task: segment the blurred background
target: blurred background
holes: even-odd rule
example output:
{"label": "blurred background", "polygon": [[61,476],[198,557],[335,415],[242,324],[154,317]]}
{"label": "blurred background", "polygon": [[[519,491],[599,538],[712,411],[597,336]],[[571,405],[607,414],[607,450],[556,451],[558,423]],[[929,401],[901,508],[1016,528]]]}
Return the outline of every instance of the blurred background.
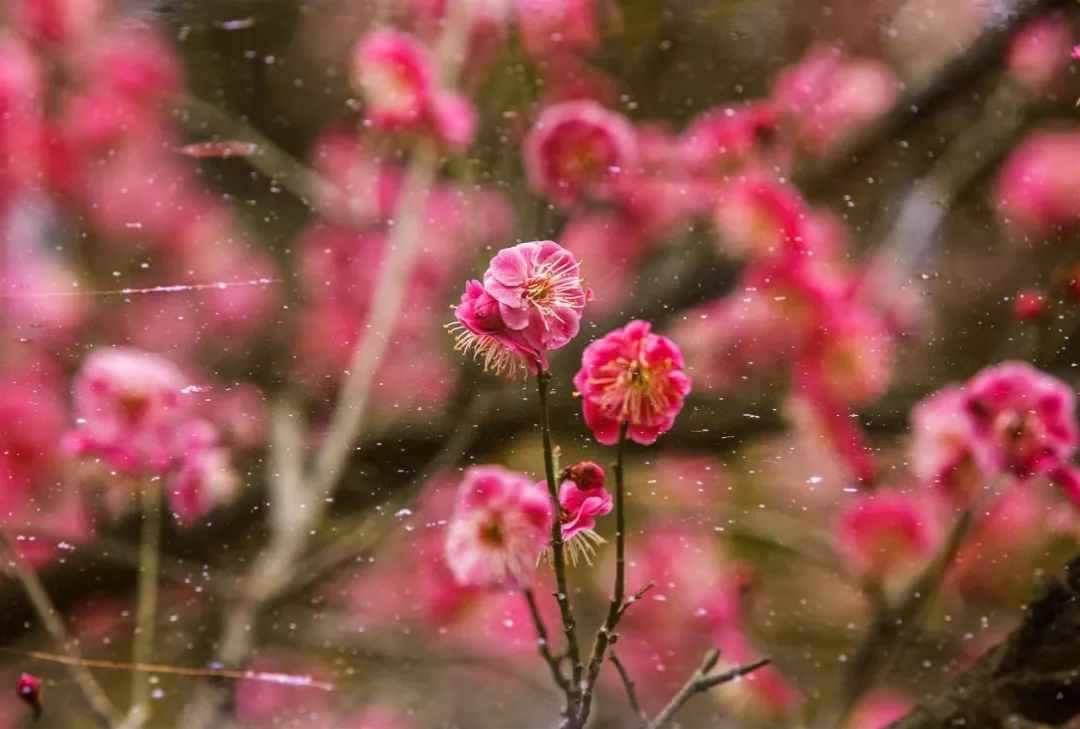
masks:
{"label": "blurred background", "polygon": [[[147,482],[167,489],[153,664],[293,673],[333,682],[336,690],[147,672],[153,693],[146,727],[551,728],[560,710],[521,596],[454,585],[441,553],[455,488],[468,465],[496,462],[540,478],[543,471],[532,384],[495,377],[456,352],[444,329],[467,279],[479,278],[494,251],[520,241],[554,239],[574,252],[594,293],[577,339],[552,355],[552,418],[563,464],[614,457],[589,436],[571,381],[586,343],[633,318],[646,318],[683,348],[695,387],[674,429],[651,447],[628,448],[629,589],[658,584],[627,616],[617,646],[647,711],[656,712],[715,645],[731,665],[770,655],[773,667],[695,699],[679,717],[679,727],[827,727],[881,603],[902,594],[940,546],[957,511],[927,484],[912,409],[933,393],[1002,360],[1024,360],[1074,387],[1080,312],[1080,84],[1071,55],[1080,9],[1072,2],[988,0],[216,0],[12,0],[0,8],[0,511],[8,545],[38,574],[85,658],[130,662],[142,520],[137,495]],[[1059,574],[1080,539],[1076,509],[1044,478],[988,499],[917,632],[879,663],[838,726],[880,729],[970,664],[1014,626],[1044,573]],[[163,356],[179,374],[185,407],[213,426],[212,445],[168,472],[124,467],[79,437],[95,387],[87,357],[112,345]],[[0,582],[1,726],[98,726],[65,666],[26,651],[60,652],[15,575]],[[382,26],[401,28],[430,54],[437,85],[467,108],[456,116],[413,125],[380,123],[357,45]],[[633,156],[611,160],[607,148],[526,153],[545,109],[592,103],[632,131]],[[605,610],[613,563],[610,545],[570,575],[582,625],[591,630]],[[842,515],[870,493],[905,497],[903,530],[867,536]],[[615,672],[605,668],[594,727],[637,726]],[[23,671],[41,678],[44,713],[36,722],[14,690]],[[91,668],[112,701],[124,705],[130,670]],[[794,240],[814,266],[793,271],[774,255]],[[558,621],[553,600],[543,602],[549,629]]]}

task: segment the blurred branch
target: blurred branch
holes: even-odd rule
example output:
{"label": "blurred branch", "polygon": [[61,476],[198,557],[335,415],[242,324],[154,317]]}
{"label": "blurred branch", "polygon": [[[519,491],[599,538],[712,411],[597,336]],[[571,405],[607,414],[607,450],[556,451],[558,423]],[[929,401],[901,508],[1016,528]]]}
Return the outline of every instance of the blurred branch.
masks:
{"label": "blurred branch", "polygon": [[772,659],[765,658],[732,669],[720,674],[710,675],[720,658],[720,652],[714,648],[707,653],[698,669],[654,719],[645,725],[645,729],[662,729],[670,725],[678,711],[695,695],[709,690],[714,687],[734,680],[770,664]]}
{"label": "blurred branch", "polygon": [[1080,558],[1079,554],[1067,567],[1065,579],[1048,578],[1038,598],[1026,608],[1024,618],[1003,642],[988,651],[969,669],[957,677],[937,695],[924,701],[905,717],[890,725],[890,729],[937,729],[941,727],[1011,727],[1010,718],[1017,715],[1038,723],[1057,726],[1080,714],[1080,669],[1076,660],[1080,652]]}
{"label": "blurred branch", "polygon": [[91,709],[98,724],[107,728],[116,726],[118,715],[111,702],[89,670],[79,662],[83,657],[68,633],[59,613],[36,572],[22,560],[4,528],[0,528],[0,548],[8,570],[20,583],[43,625],[59,651],[74,662],[64,664],[73,681]]}
{"label": "blurred branch", "polygon": [[541,615],[533,591],[527,587],[523,592],[537,635],[537,645],[541,656],[550,669],[554,682],[565,694],[569,694],[570,686],[561,666],[561,660],[554,655],[551,651],[548,631]]}
{"label": "blurred branch", "polygon": [[640,721],[643,726],[648,724],[648,720],[647,716],[643,710],[638,699],[635,686],[626,668],[619,658],[616,652],[612,651],[610,655],[609,659],[616,669],[628,698],[631,708]]}
{"label": "blurred branch", "polygon": [[890,112],[865,131],[816,164],[810,165],[798,174],[796,181],[800,186],[823,182],[843,174],[844,170],[883,141],[895,138],[907,124],[924,116],[959,93],[967,93],[975,81],[989,70],[1000,68],[1005,48],[1016,31],[1029,21],[1057,9],[1073,5],[1072,0],[1020,0],[1002,23],[989,25],[987,30],[970,45],[952,57],[922,83],[911,85]]}
{"label": "blurred branch", "polygon": [[[132,663],[140,666],[153,661],[156,628],[162,521],[162,483],[143,483],[140,498],[142,523],[136,609],[137,619],[133,644]],[[150,675],[146,672],[138,670],[132,672],[131,695],[131,705],[121,729],[139,729],[148,721],[150,714]]]}
{"label": "blurred branch", "polygon": [[970,534],[974,517],[974,509],[968,508],[958,518],[934,558],[923,570],[894,605],[889,605],[883,600],[878,601],[879,610],[874,622],[851,663],[842,686],[840,698],[833,719],[820,725],[841,727],[855,704],[874,684],[883,671],[892,664],[903,647],[904,640],[917,630],[927,606],[935,597],[965,538]]}

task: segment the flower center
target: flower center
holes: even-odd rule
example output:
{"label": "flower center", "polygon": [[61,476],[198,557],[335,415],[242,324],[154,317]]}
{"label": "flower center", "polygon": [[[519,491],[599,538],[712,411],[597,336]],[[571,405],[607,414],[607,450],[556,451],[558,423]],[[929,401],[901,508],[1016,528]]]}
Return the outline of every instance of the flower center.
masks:
{"label": "flower center", "polygon": [[481,524],[478,530],[478,535],[481,542],[490,547],[499,547],[503,546],[505,539],[505,533],[502,524],[497,521],[489,521]]}

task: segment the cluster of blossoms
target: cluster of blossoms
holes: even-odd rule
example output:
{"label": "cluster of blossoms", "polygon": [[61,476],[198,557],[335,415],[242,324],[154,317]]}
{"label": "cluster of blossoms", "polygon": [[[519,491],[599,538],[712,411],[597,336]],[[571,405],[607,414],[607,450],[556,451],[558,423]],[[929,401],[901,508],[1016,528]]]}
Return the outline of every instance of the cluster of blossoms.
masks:
{"label": "cluster of blossoms", "polygon": [[1072,509],[1080,507],[1080,478],[1072,461],[1079,443],[1073,390],[1063,382],[1022,362],[1008,362],[984,369],[962,385],[949,385],[919,403],[912,413],[911,471],[916,483],[910,489],[882,488],[860,494],[846,503],[839,516],[836,532],[839,550],[853,571],[887,585],[902,585],[941,545],[943,529],[957,508],[977,504],[982,515],[965,547],[959,552],[951,574],[960,588],[975,593],[1000,580],[987,572],[987,553],[1030,552],[1043,539],[1072,521],[1043,489],[1030,488],[1032,482],[1049,482],[1060,487]]}
{"label": "cluster of blossoms", "polygon": [[198,390],[175,364],[161,356],[125,348],[105,348],[92,351],[75,381],[74,403],[77,425],[67,435],[67,443],[74,455],[98,458],[108,469],[139,478],[164,478],[170,507],[182,524],[190,524],[204,516],[213,506],[231,496],[237,481],[217,427],[200,412],[189,393]]}

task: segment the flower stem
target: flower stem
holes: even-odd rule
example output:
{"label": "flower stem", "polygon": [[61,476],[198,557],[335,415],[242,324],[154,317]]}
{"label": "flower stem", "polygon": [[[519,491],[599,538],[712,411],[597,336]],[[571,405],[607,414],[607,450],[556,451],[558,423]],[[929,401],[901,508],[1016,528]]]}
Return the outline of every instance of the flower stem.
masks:
{"label": "flower stem", "polygon": [[541,429],[543,444],[546,478],[553,514],[551,533],[551,542],[557,591],[555,596],[559,606],[562,625],[567,645],[567,652],[571,665],[571,683],[566,692],[567,703],[565,712],[568,719],[578,713],[583,668],[572,605],[569,598],[567,575],[560,520],[558,519],[559,503],[551,439],[548,400],[548,387],[550,380],[550,373],[541,368],[537,374]]}
{"label": "flower stem", "polygon": [[589,716],[597,680],[608,648],[616,639],[615,629],[626,607],[625,590],[625,535],[624,486],[624,453],[628,430],[628,422],[621,423],[616,449],[616,459],[613,469],[615,476],[616,563],[614,585],[607,615],[596,635],[582,693],[578,718],[579,725],[583,727]]}
{"label": "flower stem", "polygon": [[[153,659],[157,602],[162,517],[161,512],[161,484],[146,484],[141,493],[142,524],[137,595],[137,622],[133,651],[133,664],[150,663]],[[134,671],[132,678],[131,717],[140,717],[144,721],[149,717],[150,679],[148,672]],[[134,724],[138,725],[140,720],[135,718]]]}

